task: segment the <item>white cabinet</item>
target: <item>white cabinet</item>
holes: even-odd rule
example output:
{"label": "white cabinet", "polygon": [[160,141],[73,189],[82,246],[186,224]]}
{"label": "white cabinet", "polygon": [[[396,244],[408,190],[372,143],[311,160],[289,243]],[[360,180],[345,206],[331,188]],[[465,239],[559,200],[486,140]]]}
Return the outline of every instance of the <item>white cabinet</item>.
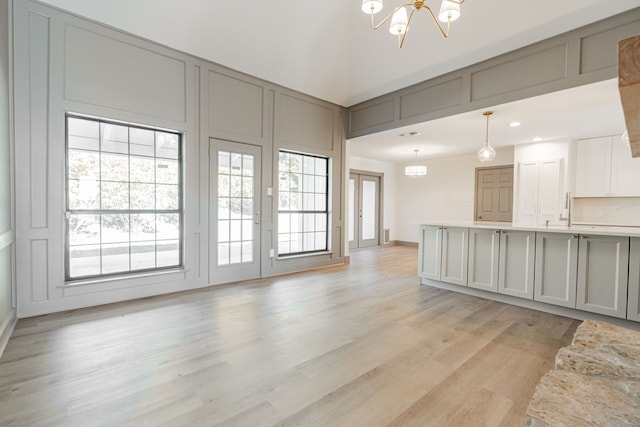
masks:
{"label": "white cabinet", "polygon": [[534,285],[534,300],[556,305],[572,308],[576,307],[576,289],[578,246],[578,235],[559,233],[539,232],[536,236],[535,287]]}
{"label": "white cabinet", "polygon": [[498,292],[504,294],[533,300],[534,284],[535,238],[535,232],[525,231],[520,231],[502,230],[500,234],[500,248],[498,280]]}
{"label": "white cabinet", "polygon": [[469,232],[469,248],[468,271],[468,287],[496,292],[498,289],[498,275],[500,247],[500,230],[488,229],[479,229],[471,228]]}
{"label": "white cabinet", "polygon": [[588,236],[575,234],[538,232],[536,239],[536,259],[534,300],[543,302],[621,318],[625,318],[627,309],[627,288],[629,264],[629,237],[609,236]]}
{"label": "white cabinet", "polygon": [[521,225],[546,225],[547,221],[549,225],[559,225],[564,223],[559,219],[564,210],[564,202],[565,190],[562,169],[562,159],[550,159],[552,160],[518,162],[518,215],[515,222]]}
{"label": "white cabinet", "polygon": [[440,280],[442,245],[442,226],[437,226],[420,225],[420,233],[419,240],[419,277],[434,280]]}
{"label": "white cabinet", "polygon": [[619,136],[605,137],[586,139],[577,141],[576,152],[576,172],[575,197],[606,197],[615,196],[619,197],[630,196],[640,196],[640,158],[632,158],[629,147],[622,145]]}
{"label": "white cabinet", "polygon": [[468,235],[469,229],[460,227],[443,227],[442,232],[442,240],[441,281],[465,286],[467,285],[468,259]]}
{"label": "white cabinet", "polygon": [[614,136],[612,140],[611,186],[611,194],[618,197],[631,196],[640,197],[640,157],[632,158],[630,148],[625,146],[620,142],[618,137]]}
{"label": "white cabinet", "polygon": [[577,142],[576,153],[576,172],[575,197],[592,197],[606,195],[610,195],[611,159],[611,138],[609,137],[580,140]]}
{"label": "white cabinet", "polygon": [[420,225],[419,259],[419,276],[422,278],[441,281],[459,285],[467,286],[468,240],[469,228]]}
{"label": "white cabinet", "polygon": [[576,308],[582,310],[622,318],[626,318],[627,306],[627,288],[629,264],[629,237],[607,236],[591,236],[579,235],[577,290]]}
{"label": "white cabinet", "polygon": [[630,241],[629,272],[628,287],[628,304],[627,319],[636,321],[640,321],[640,237],[632,237]]}
{"label": "white cabinet", "polygon": [[452,227],[421,225],[420,230],[419,259],[419,274],[421,278],[463,285],[473,288],[614,317],[640,321],[640,237],[572,234],[565,232],[541,232],[507,229]]}
{"label": "white cabinet", "polygon": [[471,228],[469,232],[469,247],[468,286],[470,287],[533,300],[534,278],[535,244],[535,232],[488,229],[477,229]]}

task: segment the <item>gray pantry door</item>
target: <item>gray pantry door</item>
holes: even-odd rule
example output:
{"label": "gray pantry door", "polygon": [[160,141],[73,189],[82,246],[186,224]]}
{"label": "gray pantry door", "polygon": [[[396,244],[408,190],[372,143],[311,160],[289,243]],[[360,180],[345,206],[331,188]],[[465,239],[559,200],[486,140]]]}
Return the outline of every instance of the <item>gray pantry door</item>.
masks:
{"label": "gray pantry door", "polygon": [[261,147],[253,145],[210,139],[210,194],[209,198],[210,244],[209,280],[213,285],[260,277],[261,272],[260,268],[261,204]]}
{"label": "gray pantry door", "polygon": [[380,186],[381,178],[377,176],[351,172],[349,179],[349,231],[349,247],[353,249],[379,245],[380,213]]}

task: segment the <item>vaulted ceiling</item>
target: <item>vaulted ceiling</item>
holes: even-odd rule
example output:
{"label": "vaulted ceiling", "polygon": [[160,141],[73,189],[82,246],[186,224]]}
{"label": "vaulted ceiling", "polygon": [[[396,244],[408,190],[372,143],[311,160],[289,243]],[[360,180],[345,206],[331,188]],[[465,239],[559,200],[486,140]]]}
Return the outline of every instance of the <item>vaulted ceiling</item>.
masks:
{"label": "vaulted ceiling", "polygon": [[[361,12],[361,0],[304,1],[284,0],[179,0],[40,0],[46,3],[237,70],[346,107],[382,94],[455,70],[640,6],[640,0],[468,0],[462,5],[462,17],[452,24],[451,37],[443,39],[427,12],[416,14],[403,48],[398,50],[396,38],[388,33],[387,26],[375,31],[369,29],[369,17]],[[579,88],[551,100],[533,99],[497,107],[492,123],[498,147],[528,142],[536,135],[546,140],[620,133],[625,129],[614,81],[592,88]],[[350,142],[351,152],[357,155],[400,162],[411,156],[413,147],[421,147],[421,157],[448,156],[476,150],[484,137],[484,119],[478,111],[427,123],[406,130],[421,129],[423,136],[409,141],[398,137],[400,130],[359,138]],[[506,130],[507,117],[522,121],[528,126]],[[400,4],[402,0],[385,0],[385,12]],[[440,0],[425,0],[434,9],[439,8]],[[553,112],[545,110],[544,105],[553,105]]]}
{"label": "vaulted ceiling", "polygon": [[[443,39],[425,10],[416,15],[403,48],[398,50],[396,39],[388,33],[387,25],[375,32],[369,28],[369,17],[361,12],[361,0],[302,1],[286,0],[179,0],[42,0],[47,3],[154,41],[316,97],[345,106],[454,70],[639,6],[639,0],[467,0],[462,6],[462,17],[452,24],[451,38]],[[383,12],[401,4],[401,0],[387,0]],[[439,8],[440,0],[426,0],[435,10]]]}

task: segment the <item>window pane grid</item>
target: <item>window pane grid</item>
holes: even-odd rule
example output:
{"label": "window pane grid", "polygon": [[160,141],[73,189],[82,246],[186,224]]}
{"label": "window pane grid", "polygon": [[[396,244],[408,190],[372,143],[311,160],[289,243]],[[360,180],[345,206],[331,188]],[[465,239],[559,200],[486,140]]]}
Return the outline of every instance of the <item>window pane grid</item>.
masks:
{"label": "window pane grid", "polygon": [[278,229],[278,255],[290,255],[323,251],[328,249],[327,237],[328,219],[328,159],[316,156],[312,156],[284,151],[279,152],[279,163],[278,206],[279,210]]}
{"label": "window pane grid", "polygon": [[180,137],[179,133],[109,122],[97,119],[67,115],[67,231],[66,274],[67,280],[72,280],[182,266],[182,222]]}
{"label": "window pane grid", "polygon": [[253,244],[254,188],[254,155],[225,151],[218,151],[218,158],[218,258],[217,262],[219,266],[242,263],[253,262]]}

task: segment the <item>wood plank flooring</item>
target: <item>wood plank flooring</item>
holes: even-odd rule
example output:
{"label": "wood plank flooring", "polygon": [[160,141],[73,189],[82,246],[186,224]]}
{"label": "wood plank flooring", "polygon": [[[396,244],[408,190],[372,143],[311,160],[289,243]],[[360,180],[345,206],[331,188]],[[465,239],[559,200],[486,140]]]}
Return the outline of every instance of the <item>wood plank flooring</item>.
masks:
{"label": "wood plank flooring", "polygon": [[557,350],[571,341],[577,321],[417,284],[417,249],[402,247],[383,247],[352,252],[352,264],[284,276],[20,320],[0,362],[0,426],[62,425],[139,426],[145,425],[200,426],[523,426],[525,409],[541,376],[552,367]]}

